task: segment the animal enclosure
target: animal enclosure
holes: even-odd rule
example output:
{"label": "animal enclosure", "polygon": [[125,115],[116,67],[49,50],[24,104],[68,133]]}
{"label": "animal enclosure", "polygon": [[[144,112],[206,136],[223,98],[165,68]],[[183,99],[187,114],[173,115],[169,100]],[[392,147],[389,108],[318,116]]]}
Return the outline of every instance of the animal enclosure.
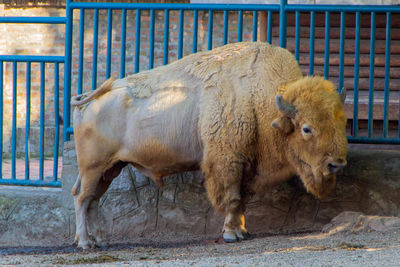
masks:
{"label": "animal enclosure", "polygon": [[[94,89],[114,73],[119,77],[167,64],[191,53],[207,50],[229,43],[244,41],[264,41],[285,47],[295,54],[305,75],[319,74],[331,79],[339,88],[346,87],[349,92],[345,107],[348,117],[348,140],[354,143],[381,143],[400,144],[399,116],[400,72],[400,6],[388,6],[293,5],[284,0],[280,4],[260,5],[186,4],[94,3],[76,2],[67,0],[64,17],[50,13],[46,16],[28,17],[5,16],[0,18],[0,24],[9,27],[16,25],[48,25],[54,34],[54,43],[61,42],[64,46],[60,49],[48,50],[46,55],[26,54],[24,49],[11,50],[5,47],[0,58],[0,88],[2,92],[0,102],[1,141],[0,146],[2,159],[0,184],[48,186],[61,186],[59,171],[62,141],[67,141],[72,133],[70,103],[71,96]],[[23,158],[25,171],[23,176],[19,176],[16,171],[18,158]],[[53,162],[51,174],[46,177],[43,163],[50,158]],[[29,171],[36,158],[39,163],[37,175]],[[4,175],[4,165],[11,169],[9,177]],[[34,34],[31,30],[24,33],[28,36]]]}

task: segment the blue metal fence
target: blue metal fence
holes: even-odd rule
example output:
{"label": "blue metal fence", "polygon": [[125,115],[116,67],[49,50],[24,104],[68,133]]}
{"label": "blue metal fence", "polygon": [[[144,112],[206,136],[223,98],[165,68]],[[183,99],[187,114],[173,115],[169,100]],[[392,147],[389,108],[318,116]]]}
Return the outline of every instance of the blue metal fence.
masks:
{"label": "blue metal fence", "polygon": [[[89,3],[66,0],[66,17],[1,17],[0,23],[38,23],[65,24],[65,56],[20,56],[0,55],[0,90],[3,91],[3,63],[11,61],[13,68],[13,89],[12,156],[12,177],[0,177],[0,184],[38,185],[43,186],[60,186],[60,181],[57,176],[58,150],[58,133],[60,126],[57,119],[54,126],[56,130],[55,139],[53,177],[51,181],[45,180],[43,176],[44,111],[45,64],[54,64],[55,112],[59,111],[59,71],[60,63],[64,68],[63,121],[63,142],[69,140],[72,133],[70,103],[71,94],[80,94],[84,89],[84,80],[90,78],[91,89],[95,89],[102,78],[109,78],[115,65],[113,58],[113,51],[118,50],[120,64],[118,68],[120,78],[130,73],[137,73],[144,67],[140,65],[140,54],[145,51],[148,58],[148,69],[155,68],[155,45],[162,46],[162,63],[167,64],[170,60],[171,49],[176,49],[176,60],[188,53],[185,49],[185,24],[191,23],[191,54],[199,51],[199,14],[205,14],[207,22],[205,50],[217,45],[224,45],[231,41],[244,41],[244,16],[249,13],[252,17],[251,34],[251,41],[259,41],[258,30],[259,11],[265,12],[268,16],[266,27],[266,41],[273,44],[273,13],[279,15],[279,39],[279,46],[287,47],[288,14],[294,14],[294,52],[296,59],[300,61],[301,27],[301,18],[306,15],[309,20],[309,58],[308,74],[313,75],[315,71],[315,56],[316,14],[324,14],[325,18],[324,35],[325,52],[324,50],[323,76],[328,79],[330,75],[331,15],[340,13],[339,61],[338,87],[342,88],[344,83],[345,59],[346,15],[355,14],[354,82],[351,132],[348,138],[350,142],[365,143],[400,144],[400,127],[397,119],[397,136],[389,135],[391,32],[392,15],[397,17],[400,12],[400,6],[291,5],[284,0],[279,4],[262,5],[218,4],[155,4],[127,3]],[[17,69],[17,62],[24,62],[26,66],[26,102],[30,103],[31,62],[40,64],[41,81],[40,88],[41,103],[40,110],[40,172],[38,180],[31,180],[29,173],[29,104],[26,108],[25,167],[25,179],[16,179],[15,172],[16,105]],[[374,133],[374,78],[376,18],[377,13],[386,15],[384,87],[383,94],[383,122],[381,135]],[[370,39],[368,109],[367,133],[359,133],[359,83],[360,61],[360,38],[361,18],[366,13],[370,18]],[[85,33],[85,18],[89,11],[93,17],[91,61],[91,75],[84,75],[84,67],[88,60],[84,55],[85,41],[89,38]],[[105,11],[107,16],[105,62],[99,61],[100,45],[99,18]],[[127,63],[129,40],[128,21],[135,21],[134,34],[133,71],[127,70]],[[171,47],[171,12],[177,12],[177,47]],[[215,14],[222,14],[222,34],[221,43],[215,44]],[[117,47],[113,40],[114,21],[113,16],[117,11],[120,16],[120,40]],[[149,13],[149,41],[145,45],[141,40],[144,24],[142,20],[144,12]],[[156,18],[160,11],[163,15],[163,34],[161,43],[156,43]],[[229,35],[232,31],[232,22],[229,17],[235,14],[236,40],[229,40]],[[74,46],[77,51],[77,71],[72,68]],[[3,95],[0,94],[0,123],[3,123]],[[78,26],[74,27],[74,11],[79,13]],[[105,77],[99,77],[98,68],[104,65]],[[77,72],[72,91],[73,70]],[[134,11],[136,16],[129,16],[129,11]],[[3,142],[1,138],[0,149],[3,152]],[[0,138],[4,137],[1,126]],[[400,119],[400,108],[396,117]],[[76,45],[74,35],[78,37]],[[0,174],[2,168],[0,163]],[[399,101],[400,96],[395,101]]]}
{"label": "blue metal fence", "polygon": [[[237,12],[237,42],[243,41],[243,12],[252,12],[253,17],[252,36],[253,41],[257,41],[257,20],[259,11],[264,11],[268,13],[267,35],[267,42],[272,43],[272,13],[279,13],[279,46],[286,47],[287,41],[287,13],[295,13],[295,57],[299,60],[300,42],[300,17],[306,15],[310,16],[309,31],[310,35],[309,42],[309,67],[308,74],[313,76],[314,72],[315,17],[317,12],[325,14],[325,58],[323,75],[329,79],[330,16],[333,13],[340,13],[340,40],[338,88],[342,88],[344,83],[346,14],[355,14],[355,42],[354,65],[353,116],[349,141],[360,143],[377,143],[400,144],[400,126],[396,137],[389,136],[389,119],[388,115],[389,107],[390,51],[391,13],[398,14],[400,10],[400,6],[373,6],[369,5],[359,6],[335,5],[289,5],[286,0],[282,0],[280,5],[273,4],[269,5],[211,4],[150,4],[96,3],[70,2],[69,9],[79,9],[82,19],[85,11],[94,10],[94,28],[92,85],[92,89],[96,88],[97,80],[97,63],[98,47],[97,38],[99,10],[107,10],[108,17],[107,46],[106,79],[110,76],[111,35],[112,12],[122,9],[122,33],[121,60],[120,77],[124,77],[126,73],[125,66],[126,42],[126,14],[128,10],[136,10],[135,50],[134,55],[134,73],[138,72],[140,68],[139,56],[143,49],[140,42],[141,27],[140,20],[142,11],[150,11],[150,23],[149,68],[154,68],[154,11],[164,11],[164,47],[163,64],[169,63],[170,15],[171,11],[179,11],[177,59],[181,58],[183,49],[183,29],[185,14],[192,10],[193,22],[193,46],[192,53],[197,52],[198,36],[198,12],[208,12],[207,49],[211,49],[213,45],[214,29],[214,17],[216,12],[223,12],[223,29],[222,46],[228,42],[228,20],[229,12]],[[375,18],[377,13],[385,13],[387,18],[386,35],[386,53],[384,101],[384,112],[382,132],[381,136],[373,135],[374,75],[374,61],[375,56],[374,39]],[[368,109],[368,131],[365,135],[359,134],[359,108],[358,104],[359,88],[360,48],[360,22],[361,14],[367,14],[371,16],[371,37],[370,68],[371,74],[369,78],[370,86]],[[78,93],[82,92],[82,67],[84,63],[80,57],[79,66],[79,76]],[[80,35],[83,35],[83,20],[80,19]],[[83,38],[79,38],[79,47],[81,48]],[[72,133],[72,129],[67,129],[67,133]],[[68,138],[68,134],[64,137]]]}
{"label": "blue metal fence", "polygon": [[[59,65],[64,63],[66,59],[62,56],[46,56],[24,55],[0,55],[0,93],[0,122],[2,126],[0,129],[0,148],[1,152],[0,174],[0,184],[11,185],[22,185],[41,186],[60,187],[61,183],[58,178],[58,167],[59,157],[58,153],[59,143],[59,119],[55,120],[54,150],[53,157],[53,177],[49,179],[44,176],[44,159],[45,115],[45,72],[46,64],[54,64],[54,110],[58,117],[59,107]],[[37,180],[31,179],[30,166],[31,168],[29,147],[31,136],[30,138],[31,88],[31,68],[32,64],[40,64],[40,92],[39,151],[39,172]],[[17,140],[17,89],[18,63],[22,63],[25,65],[26,81],[26,108],[25,112],[26,116],[25,121],[25,153],[24,160],[25,174],[24,179],[18,179],[16,174],[17,162],[16,154],[17,150],[16,146]],[[11,177],[4,177],[3,172],[3,146],[4,142],[3,137],[4,93],[4,64],[12,63],[12,112],[11,155]],[[67,19],[60,17],[1,17],[0,23],[29,23],[64,24]]]}

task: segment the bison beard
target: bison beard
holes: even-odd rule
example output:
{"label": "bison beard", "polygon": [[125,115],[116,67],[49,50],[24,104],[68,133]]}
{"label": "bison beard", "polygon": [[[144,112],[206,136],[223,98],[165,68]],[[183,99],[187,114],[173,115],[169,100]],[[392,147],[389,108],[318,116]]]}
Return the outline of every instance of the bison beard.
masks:
{"label": "bison beard", "polygon": [[[292,159],[297,162],[298,169],[297,173],[302,181],[307,191],[308,192],[319,198],[324,198],[328,194],[329,194],[335,185],[336,178],[335,175],[330,175],[324,178],[322,174],[318,171],[313,172],[313,169],[311,165],[301,159],[293,150],[294,149],[289,148],[289,152]],[[322,182],[325,180],[323,184],[317,182],[318,180]]]}
{"label": "bison beard", "polygon": [[204,175],[206,188],[210,201],[216,210],[225,214],[223,237],[226,242],[233,242],[249,238],[244,216],[246,205],[253,194],[262,192],[299,174],[308,191],[319,197],[325,194],[334,186],[335,174],[346,165],[347,141],[345,131],[346,119],[343,109],[344,96],[339,96],[334,85],[320,77],[303,77],[294,56],[285,49],[258,42],[250,43],[243,42],[224,46],[213,50],[190,55],[168,65],[116,80],[108,80],[98,90],[73,98],[74,112],[74,136],[80,173],[72,190],[76,214],[76,241],[79,247],[86,249],[103,242],[98,222],[98,202],[112,181],[126,164],[131,164],[161,187],[163,176],[200,168]]}

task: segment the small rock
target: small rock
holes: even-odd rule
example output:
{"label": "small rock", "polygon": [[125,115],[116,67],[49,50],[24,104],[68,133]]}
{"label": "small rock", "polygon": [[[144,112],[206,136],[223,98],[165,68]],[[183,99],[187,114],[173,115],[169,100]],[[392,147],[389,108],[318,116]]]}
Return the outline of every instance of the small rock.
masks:
{"label": "small rock", "polygon": [[332,221],[323,227],[322,232],[330,234],[335,234],[341,232],[369,232],[374,231],[381,232],[385,232],[397,230],[400,230],[400,217],[378,216],[373,216],[365,215],[360,212],[345,211],[341,213],[337,216],[332,219]]}

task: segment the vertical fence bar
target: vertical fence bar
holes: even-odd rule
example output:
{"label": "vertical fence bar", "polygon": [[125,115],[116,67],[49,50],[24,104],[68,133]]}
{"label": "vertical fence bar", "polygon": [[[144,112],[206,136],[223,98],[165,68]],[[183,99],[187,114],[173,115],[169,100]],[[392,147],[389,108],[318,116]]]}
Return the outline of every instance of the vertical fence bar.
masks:
{"label": "vertical fence bar", "polygon": [[391,39],[391,13],[387,11],[386,16],[386,32],[385,53],[385,69],[384,90],[384,109],[383,130],[383,137],[386,138],[388,134],[388,119],[389,97],[389,90],[390,78],[390,57],[391,43],[390,45]]}
{"label": "vertical fence bar", "polygon": [[108,9],[107,12],[107,17],[108,22],[107,27],[107,45],[106,64],[106,77],[107,79],[110,78],[111,74],[111,64],[112,46],[112,9]]}
{"label": "vertical fence bar", "polygon": [[229,12],[226,10],[224,11],[223,22],[224,20],[223,25],[223,45],[226,45],[228,41],[228,28],[229,22],[228,20],[229,16]]}
{"label": "vertical fence bar", "polygon": [[310,16],[310,41],[309,62],[309,75],[313,75],[314,73],[314,55],[315,37],[315,11],[311,11]]}
{"label": "vertical fence bar", "polygon": [[44,177],[43,173],[44,167],[44,141],[45,119],[45,63],[41,61],[40,66],[40,118],[40,134],[39,155],[39,180],[41,180],[42,181]]}
{"label": "vertical fence bar", "polygon": [[2,166],[3,158],[3,110],[4,112],[3,103],[3,94],[4,89],[3,84],[3,61],[0,61],[0,178],[3,178]]}
{"label": "vertical fence bar", "polygon": [[279,46],[285,48],[286,48],[286,40],[287,22],[287,17],[286,10],[287,0],[281,0],[280,3],[279,23]]}
{"label": "vertical fence bar", "polygon": [[295,13],[295,57],[297,61],[299,61],[300,47],[300,13],[301,12],[297,11]]}
{"label": "vertical fence bar", "polygon": [[238,42],[242,42],[243,32],[243,12],[241,9],[238,13],[238,31],[237,35],[238,33],[237,40]]}
{"label": "vertical fence bar", "polygon": [[149,44],[150,42],[149,52],[149,69],[153,69],[154,65],[154,40],[155,22],[155,10],[153,9],[151,9],[150,14],[150,37]]}
{"label": "vertical fence bar", "polygon": [[84,35],[85,37],[84,30],[85,11],[84,9],[80,9],[80,13],[79,32],[79,53],[78,72],[78,94],[82,94],[83,78],[83,63],[84,57],[83,59],[84,51]]}
{"label": "vertical fence bar", "polygon": [[208,27],[208,47],[207,45],[208,50],[211,50],[212,48],[212,43],[213,27],[213,12],[210,8],[209,12]]}
{"label": "vertical fence bar", "polygon": [[168,64],[168,57],[169,49],[168,51],[169,31],[169,11],[170,10],[166,9],[164,11],[164,48],[163,63],[164,65]]}
{"label": "vertical fence bar", "polygon": [[373,131],[373,113],[374,91],[374,80],[375,48],[375,39],[376,17],[376,13],[371,11],[370,39],[370,56],[369,77],[369,90],[368,111],[368,137],[372,137]]}
{"label": "vertical fence bar", "polygon": [[72,30],[73,14],[72,10],[69,5],[70,0],[66,0],[66,14],[67,22],[66,20],[65,39],[65,50],[64,55],[65,53],[64,70],[64,89],[63,102],[64,100],[63,107],[63,125],[64,123],[63,132],[63,142],[70,140],[70,131],[69,133],[70,125],[70,109],[71,87],[71,73],[72,41]]}
{"label": "vertical fence bar", "polygon": [[139,72],[140,56],[140,38],[141,20],[141,11],[142,10],[138,9],[136,11],[136,23],[135,42],[135,56],[134,69],[134,73],[138,73]]}
{"label": "vertical fence bar", "polygon": [[343,86],[344,58],[344,54],[345,34],[345,12],[341,12],[340,33],[340,42],[339,61],[339,79],[338,86],[339,90],[342,90]]}
{"label": "vertical fence bar", "polygon": [[359,78],[360,56],[360,30],[361,18],[360,12],[356,12],[356,19],[355,40],[355,54],[354,75],[354,86],[353,117],[353,123],[352,130],[353,128],[352,136],[355,137],[358,135],[358,108],[359,90],[358,92],[359,86]]}
{"label": "vertical fence bar", "polygon": [[198,28],[198,10],[194,10],[193,13],[193,37],[192,52],[195,53],[197,52],[197,46]]}
{"label": "vertical fence bar", "polygon": [[12,179],[16,179],[16,141],[17,121],[17,63],[15,60],[12,64],[13,72],[13,83],[12,94],[13,98],[12,105],[12,111],[13,109],[12,116],[12,169],[11,171],[12,175]]}
{"label": "vertical fence bar", "polygon": [[257,39],[258,23],[258,11],[253,11],[253,27],[252,31],[253,31],[252,37],[252,41],[254,42],[257,41],[258,37]]}
{"label": "vertical fence bar", "polygon": [[272,11],[268,11],[267,33],[267,41],[270,45],[272,42],[272,28],[273,24],[272,15]]}
{"label": "vertical fence bar", "polygon": [[98,54],[97,56],[98,50],[98,27],[99,13],[98,9],[94,9],[94,20],[93,39],[93,46],[92,73],[92,90],[95,90],[97,86],[97,62]]}
{"label": "vertical fence bar", "polygon": [[179,10],[179,28],[178,45],[178,53],[177,57],[178,59],[182,58],[183,52],[183,33],[184,15],[184,10],[180,9],[182,10]]}
{"label": "vertical fence bar", "polygon": [[121,46],[120,73],[120,78],[121,78],[125,77],[126,59],[125,61],[126,55],[126,9],[122,9],[121,28]]}
{"label": "vertical fence bar", "polygon": [[329,62],[330,44],[330,12],[325,12],[325,42],[324,61],[324,77],[325,79],[329,79]]}
{"label": "vertical fence bar", "polygon": [[260,37],[259,41],[264,42],[268,41],[267,40],[267,29],[268,21],[267,23],[268,18],[267,11],[260,11],[260,15],[258,23],[259,23],[260,29]]}
{"label": "vertical fence bar", "polygon": [[55,63],[55,68],[54,73],[55,71],[54,92],[54,108],[55,124],[54,145],[53,169],[53,180],[57,182],[58,174],[58,159],[59,139],[59,120],[58,116],[59,112],[59,63]]}
{"label": "vertical fence bar", "polygon": [[25,179],[29,181],[30,171],[30,147],[29,149],[30,141],[30,124],[31,102],[31,63],[27,61],[26,70],[26,113],[25,134]]}

